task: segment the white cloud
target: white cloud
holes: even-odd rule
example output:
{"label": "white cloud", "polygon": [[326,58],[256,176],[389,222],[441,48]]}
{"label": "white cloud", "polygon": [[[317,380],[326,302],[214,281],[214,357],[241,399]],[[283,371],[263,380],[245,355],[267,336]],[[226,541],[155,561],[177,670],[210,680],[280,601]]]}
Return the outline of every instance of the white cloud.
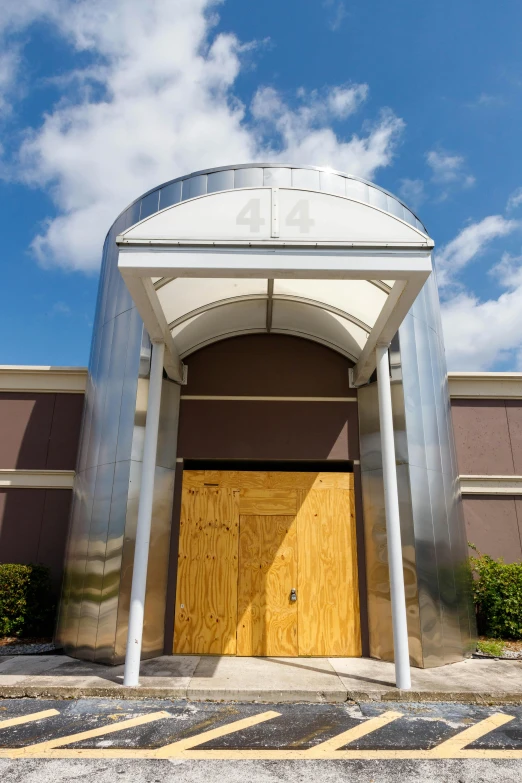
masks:
{"label": "white cloud", "polygon": [[522,188],[518,188],[512,193],[511,193],[507,201],[506,210],[510,212],[518,208],[522,202]]}
{"label": "white cloud", "polygon": [[475,177],[465,172],[465,160],[463,156],[457,155],[453,155],[441,149],[439,150],[431,150],[426,153],[426,160],[432,171],[432,180],[435,184],[443,186],[458,185],[464,188],[469,188],[475,184]]}
{"label": "white cloud", "polygon": [[251,116],[233,91],[246,48],[234,35],[214,34],[216,0],[26,0],[24,13],[11,12],[6,28],[19,31],[36,19],[43,19],[77,51],[90,55],[90,66],[62,77],[63,99],[46,114],[40,127],[27,131],[20,152],[16,174],[26,184],[46,190],[52,197],[57,215],[47,221],[32,244],[41,264],[77,269],[96,269],[104,234],[122,208],[139,194],[164,181],[196,169],[270,157],[302,164],[326,165],[371,179],[377,169],[390,164],[404,122],[385,109],[373,125],[363,125],[362,132],[344,140],[330,126],[354,113],[368,96],[368,85],[341,84],[311,94],[301,90],[291,106],[272,88],[260,88],[253,101]]}
{"label": "white cloud", "polygon": [[4,51],[0,53],[0,115],[4,116],[9,114],[11,109],[10,101],[12,92],[16,82],[16,75],[19,63],[19,55],[15,49],[10,51]]}
{"label": "white cloud", "polygon": [[22,60],[20,53],[21,49],[21,44],[17,37],[20,32],[37,20],[44,17],[51,18],[58,14],[62,4],[62,0],[23,0],[19,3],[14,0],[0,0],[0,114],[4,116],[10,114],[12,101],[21,88],[20,75]]}
{"label": "white cloud", "polygon": [[[498,298],[482,300],[470,290],[461,291],[441,302],[441,311],[449,370],[488,370],[502,362],[519,367],[522,371],[522,258],[505,252],[498,263],[491,268],[490,273],[494,278],[497,286],[504,289]],[[438,257],[439,285],[453,280],[458,271],[477,258],[488,243],[497,237],[507,236],[520,226],[519,222],[494,215],[467,227],[441,251]]]}
{"label": "white cloud", "polygon": [[348,14],[345,3],[341,0],[323,0],[323,6],[327,12],[327,24],[331,31],[336,31],[341,27],[342,23]]}
{"label": "white cloud", "polygon": [[270,148],[263,154],[271,159],[303,164],[324,165],[370,179],[376,170],[391,163],[395,145],[404,126],[404,122],[388,110],[383,110],[376,124],[365,127],[366,135],[360,136],[355,134],[347,141],[341,140],[327,123],[336,119],[344,119],[348,113],[353,113],[367,96],[368,85],[353,85],[348,87],[335,87],[320,95],[316,92],[308,94],[300,89],[299,96],[303,104],[295,109],[289,107],[277,91],[271,88],[262,88],[256,93],[252,106],[252,114],[258,125],[255,131],[258,148],[263,145],[261,138],[264,130],[265,146]]}
{"label": "white cloud", "polygon": [[491,268],[490,273],[492,277],[496,278],[498,283],[507,288],[513,289],[522,286],[522,256],[514,256],[507,252],[502,255],[500,262]]}
{"label": "white cloud", "polygon": [[489,243],[496,238],[508,235],[520,226],[519,221],[507,219],[500,215],[493,215],[485,218],[480,222],[471,224],[466,227],[452,240],[438,251],[436,258],[439,286],[443,287],[453,282],[457,273],[484,250]]}
{"label": "white cloud", "polygon": [[339,119],[344,119],[356,111],[359,107],[367,98],[369,89],[367,84],[337,86],[329,90],[326,103],[329,110],[333,116]]}
{"label": "white cloud", "polygon": [[448,369],[464,371],[469,370],[477,371],[490,369],[500,362],[505,361],[516,365],[516,369],[522,370],[522,284],[501,294],[499,298],[482,301],[471,293],[462,293],[447,301],[442,303],[442,318],[445,341]]}
{"label": "white cloud", "polygon": [[410,179],[406,178],[401,180],[399,191],[400,196],[402,197],[408,206],[415,210],[425,201],[426,197],[423,180],[417,179]]}
{"label": "white cloud", "polygon": [[466,104],[467,107],[472,109],[479,108],[490,108],[501,107],[505,105],[506,103],[505,99],[499,95],[494,95],[482,92],[476,100]]}
{"label": "white cloud", "polygon": [[464,157],[433,150],[427,153],[426,157],[428,164],[432,169],[433,175],[434,182],[446,183],[455,181],[458,177],[464,162]]}

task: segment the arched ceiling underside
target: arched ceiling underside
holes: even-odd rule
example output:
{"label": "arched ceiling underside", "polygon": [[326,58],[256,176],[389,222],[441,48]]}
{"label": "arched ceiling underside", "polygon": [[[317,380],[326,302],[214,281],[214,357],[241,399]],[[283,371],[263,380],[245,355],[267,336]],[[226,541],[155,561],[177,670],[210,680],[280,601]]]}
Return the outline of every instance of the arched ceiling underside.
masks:
{"label": "arched ceiling underside", "polygon": [[210,342],[232,336],[256,332],[287,333],[318,341],[340,352],[356,362],[388,294],[370,282],[359,280],[334,281],[243,279],[196,280],[187,278],[179,278],[162,285],[156,291],[175,343],[182,358]]}
{"label": "arched ceiling underside", "polygon": [[429,254],[433,243],[420,227],[375,205],[361,202],[351,197],[288,187],[245,188],[199,195],[156,212],[125,231],[117,240],[120,250],[119,266],[152,339],[168,338],[167,344],[176,361],[212,342],[248,333],[276,333],[289,334],[317,341],[345,355],[355,363],[364,358],[381,333],[387,319],[397,327],[398,302],[411,304],[431,269]]}

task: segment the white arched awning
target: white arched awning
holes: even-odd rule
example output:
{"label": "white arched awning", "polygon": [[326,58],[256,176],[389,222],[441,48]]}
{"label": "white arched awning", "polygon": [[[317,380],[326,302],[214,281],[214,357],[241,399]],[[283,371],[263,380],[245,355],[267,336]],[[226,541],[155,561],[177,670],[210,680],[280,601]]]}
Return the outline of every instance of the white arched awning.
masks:
{"label": "white arched awning", "polygon": [[165,366],[170,378],[182,380],[181,359],[195,350],[214,341],[241,334],[268,332],[291,334],[318,341],[344,354],[355,362],[354,380],[359,384],[367,381],[375,366],[375,345],[391,340],[430,273],[432,241],[420,227],[376,205],[361,202],[352,197],[292,187],[242,187],[190,198],[148,216],[118,237],[120,269],[152,340],[166,342],[167,350]]}

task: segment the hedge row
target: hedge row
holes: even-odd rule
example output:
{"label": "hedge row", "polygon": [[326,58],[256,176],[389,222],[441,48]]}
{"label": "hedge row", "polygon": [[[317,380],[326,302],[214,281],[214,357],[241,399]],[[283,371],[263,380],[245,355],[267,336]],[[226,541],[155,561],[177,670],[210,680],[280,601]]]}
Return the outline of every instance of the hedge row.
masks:
{"label": "hedge row", "polygon": [[39,565],[0,564],[0,636],[23,637],[47,637],[53,634],[56,607],[53,594],[49,568]]}
{"label": "hedge row", "polygon": [[473,573],[475,578],[473,584],[474,599],[476,604],[478,628],[479,634],[500,639],[522,639],[522,562],[507,564],[501,559],[495,560],[487,555],[480,554],[474,545],[470,545],[477,555],[470,558]]}

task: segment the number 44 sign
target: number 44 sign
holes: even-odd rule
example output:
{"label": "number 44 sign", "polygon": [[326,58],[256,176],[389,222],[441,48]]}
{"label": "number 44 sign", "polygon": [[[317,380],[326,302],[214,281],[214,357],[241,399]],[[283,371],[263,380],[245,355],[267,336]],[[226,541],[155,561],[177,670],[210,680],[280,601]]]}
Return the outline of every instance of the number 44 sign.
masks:
{"label": "number 44 sign", "polygon": [[[310,217],[310,203],[309,199],[301,198],[293,205],[287,215],[283,217],[283,225],[297,228],[300,234],[308,234],[311,227],[315,225],[315,220]],[[267,222],[261,213],[261,198],[251,198],[239,212],[236,219],[236,225],[244,226],[248,226],[251,233],[259,233],[261,229]],[[279,219],[279,215],[272,216],[272,220],[276,226]],[[273,210],[278,208],[278,204],[273,202]]]}

